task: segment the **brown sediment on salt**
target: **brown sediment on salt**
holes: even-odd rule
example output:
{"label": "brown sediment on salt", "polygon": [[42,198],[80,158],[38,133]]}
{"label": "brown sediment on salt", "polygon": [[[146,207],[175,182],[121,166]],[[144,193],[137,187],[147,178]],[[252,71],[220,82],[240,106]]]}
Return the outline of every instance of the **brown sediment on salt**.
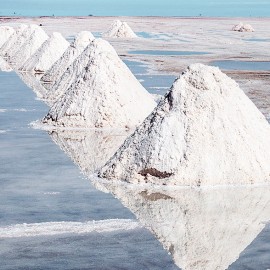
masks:
{"label": "brown sediment on salt", "polygon": [[100,39],[94,39],[80,56],[79,61],[75,60],[70,69],[72,72],[73,80],[66,92],[55,103],[47,115],[42,121],[44,123],[58,127],[93,128],[109,128],[115,129],[120,128],[125,129],[135,127],[140,123],[149,115],[156,105],[155,101],[152,97],[137,80],[128,68],[119,57],[113,47],[107,41]]}
{"label": "brown sediment on salt", "polygon": [[126,141],[115,154],[99,172],[99,177],[110,179],[119,179],[124,181],[137,183],[144,182],[159,184],[190,186],[265,183],[270,182],[270,126],[265,118],[234,81],[215,67],[210,67],[200,64],[194,64],[189,67],[180,77],[176,79],[171,89],[154,110]]}
{"label": "brown sediment on salt", "polygon": [[108,31],[103,34],[103,37],[116,38],[137,38],[137,36],[129,26],[126,22],[123,22],[119,20],[115,20],[110,27]]}

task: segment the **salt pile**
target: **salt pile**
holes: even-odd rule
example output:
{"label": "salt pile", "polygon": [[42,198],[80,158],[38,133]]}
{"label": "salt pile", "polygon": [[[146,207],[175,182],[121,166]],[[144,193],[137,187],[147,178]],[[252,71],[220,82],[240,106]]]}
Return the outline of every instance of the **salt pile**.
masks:
{"label": "salt pile", "polygon": [[232,31],[245,32],[254,32],[254,30],[250,24],[244,24],[241,22],[238,24],[233,26]]}
{"label": "salt pile", "polygon": [[87,65],[82,67],[80,62],[75,61],[70,69],[78,70],[78,66],[80,71],[76,76],[77,80],[73,83],[62,97],[57,101],[43,120],[44,123],[61,127],[104,128],[128,128],[138,125],[152,111],[156,104],[150,94],[146,91],[119,57],[111,45],[103,39],[96,39],[84,50],[88,53]]}
{"label": "salt pile", "polygon": [[31,57],[41,46],[49,37],[48,36],[42,28],[38,26],[36,26],[33,32],[30,36],[16,52],[9,60],[12,63],[13,67],[18,68],[23,65],[25,61]]}
{"label": "salt pile", "polygon": [[137,36],[129,26],[126,22],[122,22],[119,20],[115,20],[108,31],[103,34],[103,37],[118,38],[136,38]]}
{"label": "salt pile", "polygon": [[13,29],[15,30],[14,32],[4,44],[2,45],[1,50],[0,52],[2,56],[6,55],[6,54],[9,50],[13,48],[13,46],[16,42],[18,38],[22,35],[23,32],[28,26],[24,24],[20,24],[17,28]]}
{"label": "salt pile", "polygon": [[[1,26],[0,29],[0,49],[6,41],[10,38],[15,31],[12,27],[6,26]],[[1,50],[0,52],[1,54]]]}
{"label": "salt pile", "polygon": [[0,58],[0,71],[8,72],[12,71],[12,69],[6,61],[1,57]]}
{"label": "salt pile", "polygon": [[77,57],[78,57],[94,38],[94,37],[91,32],[85,31],[83,31],[78,34],[73,44],[70,46],[68,48],[58,61],[42,76],[41,81],[45,82],[44,87],[49,89],[51,85],[58,81],[61,77],[61,76]]}
{"label": "salt pile", "polygon": [[63,36],[60,33],[54,32],[49,39],[44,42],[43,44],[19,69],[23,71],[29,71],[37,73],[43,73],[52,67],[53,64],[62,56],[65,51],[69,46],[69,42],[65,40]]}
{"label": "salt pile", "polygon": [[236,184],[248,184],[265,182],[270,180],[270,127],[265,118],[239,87],[237,83],[224,74],[217,67],[210,67],[200,64],[194,64],[189,67],[174,83],[171,89],[152,113],[136,130],[133,135],[128,138],[116,153],[99,172],[99,176],[110,179],[119,179],[130,182],[152,182],[158,184],[198,186],[203,185]]}

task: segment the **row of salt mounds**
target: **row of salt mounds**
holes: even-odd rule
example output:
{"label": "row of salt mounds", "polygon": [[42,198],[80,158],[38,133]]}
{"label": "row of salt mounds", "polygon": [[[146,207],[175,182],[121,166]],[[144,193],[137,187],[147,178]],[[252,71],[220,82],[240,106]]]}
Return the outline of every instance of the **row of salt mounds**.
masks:
{"label": "row of salt mounds", "polygon": [[42,45],[49,38],[48,36],[42,28],[38,26],[36,26],[34,30],[28,39],[23,43],[21,47],[17,49],[17,50],[9,59],[9,61],[14,68],[18,68],[24,64]]}
{"label": "row of salt mounds", "polygon": [[254,31],[253,27],[249,24],[244,24],[241,22],[238,24],[233,26],[232,31],[245,32],[254,32]]}
{"label": "row of salt mounds", "polygon": [[72,45],[71,44],[68,48],[58,61],[42,76],[41,81],[45,83],[43,84],[46,89],[48,89],[56,82],[60,79],[62,75],[66,70],[73,62],[84,50],[94,38],[94,37],[91,32],[85,31],[81,31],[77,36],[75,40]]}
{"label": "row of salt mounds", "polygon": [[23,65],[18,69],[22,71],[27,71],[35,73],[43,73],[50,69],[55,62],[60,58],[69,46],[70,45],[68,41],[59,33],[58,32],[54,32],[42,45]]}
{"label": "row of salt mounds", "polygon": [[118,38],[136,38],[137,36],[129,26],[126,22],[122,22],[119,20],[115,20],[108,31],[103,34],[103,37]]}
{"label": "row of salt mounds", "polygon": [[[88,56],[88,63],[79,75],[77,80],[73,83],[65,93],[53,106],[47,115],[43,120],[43,123],[60,127],[105,128],[127,128],[135,126],[142,122],[145,118],[154,108],[156,104],[150,94],[146,91],[119,57],[113,47],[107,41],[100,39],[94,39],[86,49]],[[73,62],[73,68],[77,69],[76,65],[81,63]]]}
{"label": "row of salt mounds", "polygon": [[[15,31],[14,28],[7,26],[1,26],[0,29],[0,49],[6,41],[10,38]],[[1,55],[1,50],[0,53]]]}
{"label": "row of salt mounds", "polygon": [[8,55],[8,51],[12,49],[18,38],[19,37],[23,34],[24,31],[28,26],[24,24],[21,24],[15,28],[13,33],[5,43],[1,46],[0,50],[0,54],[3,56],[4,56]]}
{"label": "row of salt mounds", "polygon": [[171,89],[151,114],[124,143],[116,153],[99,172],[99,176],[110,179],[119,179],[130,182],[150,182],[159,184],[197,186],[203,185],[236,184],[247,184],[270,181],[270,127],[265,118],[239,87],[237,83],[221,72],[218,68],[205,66],[201,64],[194,64],[189,67],[180,77],[176,79]]}

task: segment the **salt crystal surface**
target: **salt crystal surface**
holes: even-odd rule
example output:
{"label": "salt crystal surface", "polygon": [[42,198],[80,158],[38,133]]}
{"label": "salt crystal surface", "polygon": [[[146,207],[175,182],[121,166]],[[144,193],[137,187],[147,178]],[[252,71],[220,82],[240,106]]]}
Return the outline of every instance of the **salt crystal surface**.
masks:
{"label": "salt crystal surface", "polygon": [[50,69],[55,62],[60,58],[69,46],[69,42],[65,40],[63,36],[60,33],[54,32],[42,45],[19,69],[19,70],[26,71],[30,71],[34,73],[43,73]]}
{"label": "salt crystal surface", "polygon": [[233,26],[232,31],[245,32],[254,32],[254,30],[250,24],[244,24],[241,22],[238,24]]}
{"label": "salt crystal surface", "polygon": [[94,38],[94,37],[91,32],[85,31],[83,31],[79,33],[75,39],[74,43],[69,46],[65,52],[58,61],[56,61],[54,65],[43,75],[41,79],[44,83],[44,88],[49,89],[54,83],[58,81],[66,70],[72,63],[83,51],[89,44]]}
{"label": "salt crystal surface", "polygon": [[129,26],[126,22],[122,22],[119,20],[115,20],[112,24],[109,30],[103,34],[103,37],[118,38],[136,38],[137,36]]}
{"label": "salt crystal surface", "polygon": [[270,182],[270,127],[265,118],[239,87],[238,84],[215,67],[210,67],[200,64],[194,64],[189,67],[174,83],[171,89],[148,118],[138,127],[133,135],[126,139],[122,146],[100,171],[99,176],[110,179],[119,179],[130,182],[152,182],[158,184],[193,186],[207,185],[248,184]]}
{"label": "salt crystal surface", "polygon": [[20,24],[18,27],[14,28],[15,31],[9,38],[2,46],[0,52],[0,53],[2,56],[6,55],[7,52],[11,49],[12,49],[17,40],[20,36],[22,36],[23,31],[28,27],[26,24]]}
{"label": "salt crystal surface", "polygon": [[22,46],[17,49],[16,53],[12,54],[14,55],[9,58],[9,61],[14,68],[18,68],[24,64],[26,60],[30,58],[41,46],[49,37],[48,36],[42,28],[37,26],[34,30],[30,36],[22,45]]}
{"label": "salt crystal surface", "polygon": [[135,126],[142,122],[147,115],[151,112],[156,105],[151,95],[142,86],[127,67],[118,56],[113,47],[107,41],[100,39],[95,39],[86,49],[84,53],[88,55],[87,62],[82,64],[81,61],[75,61],[70,69],[72,74],[76,79],[67,90],[63,96],[55,103],[47,115],[43,120],[44,123],[61,127],[110,128],[130,128]]}
{"label": "salt crystal surface", "polygon": [[15,31],[14,28],[13,28],[9,26],[0,26],[0,48],[2,47],[4,43],[8,40]]}

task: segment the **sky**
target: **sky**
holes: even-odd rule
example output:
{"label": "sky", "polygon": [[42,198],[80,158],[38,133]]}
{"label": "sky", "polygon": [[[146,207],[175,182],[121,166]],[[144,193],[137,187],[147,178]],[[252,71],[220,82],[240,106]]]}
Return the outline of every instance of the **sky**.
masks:
{"label": "sky", "polygon": [[168,0],[74,0],[0,0],[0,16],[11,15],[34,16],[49,16],[53,15],[58,16],[86,16],[91,14],[95,16],[200,16],[198,15],[215,17],[216,16],[235,17],[239,16],[250,17],[270,17],[270,0],[227,0]]}

